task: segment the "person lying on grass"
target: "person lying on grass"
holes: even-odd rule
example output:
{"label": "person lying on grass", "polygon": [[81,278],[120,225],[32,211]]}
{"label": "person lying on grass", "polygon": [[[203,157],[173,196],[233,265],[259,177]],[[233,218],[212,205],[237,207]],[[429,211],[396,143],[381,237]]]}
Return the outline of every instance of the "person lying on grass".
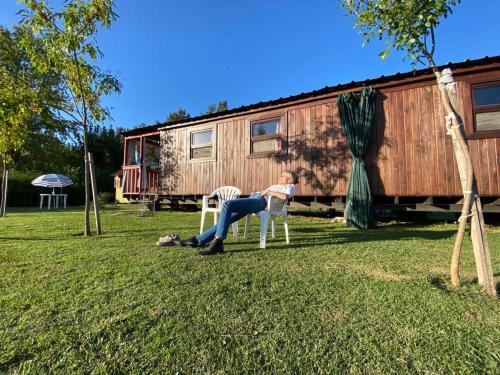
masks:
{"label": "person lying on grass", "polygon": [[278,184],[272,186],[260,192],[255,192],[249,197],[230,200],[226,201],[221,207],[220,216],[217,224],[209,228],[198,236],[194,236],[182,241],[177,235],[171,235],[160,239],[157,245],[162,246],[171,246],[173,245],[189,247],[202,247],[210,242],[209,246],[199,251],[199,255],[210,255],[223,252],[224,250],[223,242],[227,235],[230,225],[249,214],[257,213],[265,209],[270,196],[274,196],[283,200],[288,200],[294,195],[297,178],[295,174],[291,171],[284,171],[280,176]]}

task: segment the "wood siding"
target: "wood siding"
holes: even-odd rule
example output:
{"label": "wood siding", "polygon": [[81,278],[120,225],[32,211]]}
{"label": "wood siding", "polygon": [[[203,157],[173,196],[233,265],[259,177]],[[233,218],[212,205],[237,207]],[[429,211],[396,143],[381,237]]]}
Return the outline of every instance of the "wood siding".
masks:
{"label": "wood siding", "polygon": [[[206,194],[223,185],[233,185],[239,187],[244,195],[262,189],[277,182],[282,171],[289,169],[299,172],[300,182],[297,186],[297,196],[342,196],[346,195],[351,158],[341,126],[336,103],[336,96],[305,104],[289,105],[278,110],[262,110],[260,114],[236,115],[232,118],[168,130],[161,132],[162,157],[162,194],[181,195],[197,195]],[[377,88],[376,119],[366,157],[366,163],[373,194],[377,196],[458,196],[462,195],[451,139],[446,133],[438,88],[433,79],[424,82],[404,84],[387,88]],[[500,196],[500,138],[469,138],[473,164],[480,196]],[[254,158],[250,156],[250,122],[266,116],[280,116],[282,120],[283,149],[280,155]],[[197,162],[189,161],[189,132],[214,125],[215,133],[215,161]],[[457,76],[457,90],[464,114],[466,132],[472,132],[470,94],[468,80],[500,76],[500,69],[492,71]]]}

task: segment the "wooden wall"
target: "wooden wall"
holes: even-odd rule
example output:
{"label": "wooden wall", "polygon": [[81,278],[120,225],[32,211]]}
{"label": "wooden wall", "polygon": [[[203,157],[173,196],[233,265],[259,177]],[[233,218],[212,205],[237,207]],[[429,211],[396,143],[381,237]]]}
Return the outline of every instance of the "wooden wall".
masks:
{"label": "wooden wall", "polygon": [[[239,187],[245,195],[276,183],[281,171],[291,169],[301,172],[297,195],[310,196],[345,196],[351,159],[341,127],[334,96],[306,104],[290,105],[284,108],[197,125],[162,131],[162,166],[163,170],[162,193],[176,195],[207,194],[219,186],[232,185]],[[379,196],[461,196],[461,188],[450,136],[446,135],[444,118],[439,100],[439,91],[433,80],[423,82],[378,89],[376,112],[376,125],[373,129],[370,147],[367,152],[366,161],[373,194]],[[500,138],[469,139],[474,169],[480,194],[486,196],[500,196]],[[287,132],[284,148],[286,152],[276,157],[250,158],[250,121],[266,117],[283,116]],[[188,162],[189,142],[189,131],[215,125],[216,143],[216,161]],[[458,92],[463,108],[470,111],[470,95],[467,84],[458,76]],[[465,122],[471,122],[470,115],[465,115]]]}

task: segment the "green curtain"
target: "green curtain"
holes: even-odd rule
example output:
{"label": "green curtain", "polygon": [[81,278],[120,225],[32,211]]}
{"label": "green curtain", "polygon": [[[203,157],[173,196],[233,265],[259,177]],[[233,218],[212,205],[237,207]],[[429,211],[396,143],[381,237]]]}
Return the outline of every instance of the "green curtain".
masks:
{"label": "green curtain", "polygon": [[370,133],[374,120],[376,91],[371,88],[363,88],[360,94],[357,95],[351,92],[340,95],[337,100],[337,104],[341,122],[353,160],[349,178],[348,189],[346,200],[346,205],[344,215],[349,226],[366,229],[374,226],[372,203],[372,198],[366,168],[364,161],[364,156],[369,143]]}

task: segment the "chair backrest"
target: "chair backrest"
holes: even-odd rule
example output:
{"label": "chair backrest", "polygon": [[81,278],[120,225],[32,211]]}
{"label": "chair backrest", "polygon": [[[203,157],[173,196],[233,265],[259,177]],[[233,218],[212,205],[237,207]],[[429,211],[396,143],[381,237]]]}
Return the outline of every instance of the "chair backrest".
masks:
{"label": "chair backrest", "polygon": [[217,194],[218,200],[218,206],[221,207],[224,202],[228,200],[240,198],[238,197],[241,195],[241,191],[237,187],[231,186],[222,186],[215,190],[212,194],[213,195]]}
{"label": "chair backrest", "polygon": [[270,196],[268,201],[267,210],[271,213],[280,213],[286,211],[287,211],[287,205],[288,201],[287,199],[283,200],[278,198],[274,196]]}

